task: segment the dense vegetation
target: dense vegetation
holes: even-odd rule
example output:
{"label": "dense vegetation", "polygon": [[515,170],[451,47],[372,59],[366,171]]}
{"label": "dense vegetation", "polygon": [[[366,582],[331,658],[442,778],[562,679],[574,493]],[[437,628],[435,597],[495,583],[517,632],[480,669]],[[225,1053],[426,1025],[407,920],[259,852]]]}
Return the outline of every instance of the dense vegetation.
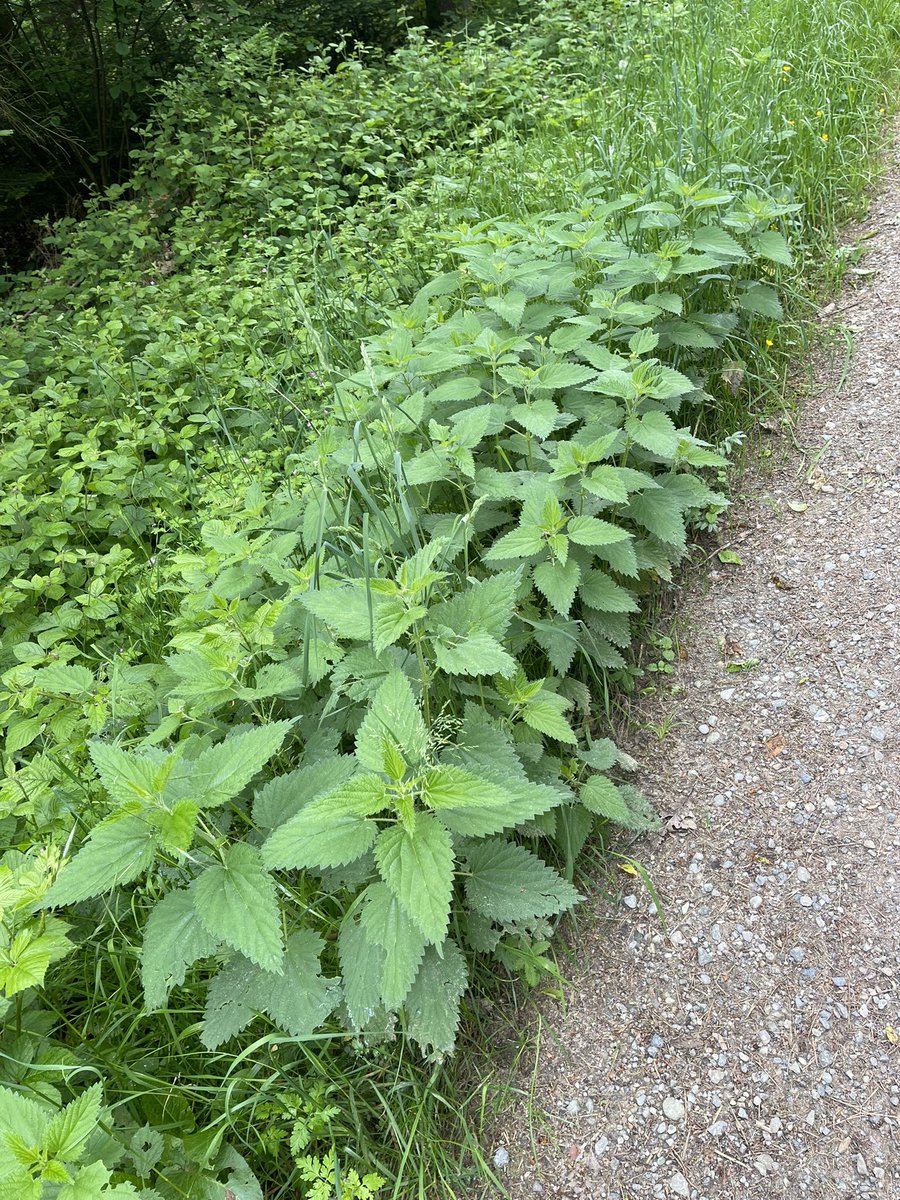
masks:
{"label": "dense vegetation", "polygon": [[107,190],[82,220],[56,223],[47,270],[11,281],[3,298],[0,493],[0,724],[4,733],[0,873],[0,1197],[450,1197],[490,1174],[467,1106],[442,1058],[478,1027],[467,996],[493,978],[553,976],[553,925],[578,900],[583,847],[603,844],[609,821],[637,832],[655,823],[603,721],[611,693],[631,686],[644,606],[726,508],[727,465],[744,429],[777,395],[782,360],[799,343],[810,284],[838,280],[846,261],[830,239],[866,185],[897,60],[897,5],[890,0],[621,2],[545,0],[528,19],[435,38],[416,30],[392,53],[325,51],[288,68],[276,32],[218,29],[161,92],[126,181]]}

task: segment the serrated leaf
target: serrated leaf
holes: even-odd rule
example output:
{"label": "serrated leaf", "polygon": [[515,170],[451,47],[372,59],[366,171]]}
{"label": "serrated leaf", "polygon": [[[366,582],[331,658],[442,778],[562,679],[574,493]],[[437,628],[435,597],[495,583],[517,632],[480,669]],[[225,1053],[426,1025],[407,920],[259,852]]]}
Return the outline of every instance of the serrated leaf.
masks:
{"label": "serrated leaf", "polygon": [[649,353],[657,347],[659,340],[658,336],[652,329],[641,329],[629,338],[628,345],[630,353],[634,355],[640,355]]}
{"label": "serrated leaf", "polygon": [[577,744],[577,738],[562,714],[566,705],[559,704],[562,698],[543,692],[535,699],[530,701],[522,710],[522,718],[527,725],[537,731],[566,744]]}
{"label": "serrated leaf", "polygon": [[477,630],[486,632],[499,641],[504,638],[516,609],[516,595],[521,576],[519,571],[508,571],[493,575],[484,580],[473,583],[444,602],[435,605],[430,609],[427,627],[434,630],[448,628],[460,635],[467,635]]}
{"label": "serrated leaf", "polygon": [[[131,1183],[112,1184],[110,1170],[99,1160],[79,1168],[73,1180],[64,1184],[56,1195],[56,1200],[136,1200],[147,1193],[143,1190],[140,1194]],[[26,1200],[24,1193],[21,1200]]]}
{"label": "serrated leaf", "polygon": [[150,757],[130,753],[113,744],[99,741],[91,741],[88,746],[90,757],[108,794],[119,804],[129,804],[136,800],[147,805],[159,795],[174,764],[174,757],[169,757],[165,765]]}
{"label": "serrated leaf", "polygon": [[536,525],[520,525],[501,537],[491,545],[484,555],[485,562],[520,559],[529,557],[542,551],[544,545],[541,529]]}
{"label": "serrated leaf", "polygon": [[199,810],[198,805],[190,800],[175,801],[171,808],[155,809],[148,814],[148,819],[158,832],[160,845],[169,852],[187,851],[192,845]]}
{"label": "serrated leaf", "polygon": [[55,907],[74,903],[105,893],[115,887],[130,883],[149,868],[153,861],[156,847],[156,832],[142,816],[138,815],[112,816],[94,828],[88,841],[62,871],[41,902],[41,907]]}
{"label": "serrated leaf", "polygon": [[370,849],[377,833],[377,825],[367,818],[387,805],[386,784],[376,775],[364,775],[353,778],[331,793],[312,802],[273,832],[262,847],[263,860],[269,868],[284,868],[339,867],[355,861]]}
{"label": "serrated leaf", "polygon": [[231,735],[222,742],[202,752],[195,760],[180,760],[171,774],[169,790],[199,802],[204,808],[216,807],[237,796],[250,781],[280,748],[293,722],[283,720]]}
{"label": "serrated leaf", "polygon": [[716,337],[697,322],[684,319],[671,319],[658,323],[657,329],[662,339],[668,344],[686,348],[703,349],[717,348],[721,341],[721,337]]}
{"label": "serrated leaf", "polygon": [[[11,1133],[26,1142],[38,1146],[42,1144],[51,1115],[45,1106],[4,1086],[0,1086],[0,1128],[4,1133]],[[4,1144],[4,1140],[0,1136],[0,1176],[4,1175],[16,1165],[16,1160],[9,1153]]]}
{"label": "serrated leaf", "polygon": [[453,809],[504,805],[509,802],[510,796],[507,790],[495,782],[480,777],[458,767],[442,765],[428,769],[423,780],[422,799],[431,807],[437,810],[443,819],[446,810]]}
{"label": "serrated leaf", "polygon": [[544,652],[555,672],[561,676],[567,675],[576,654],[580,648],[580,623],[552,614],[548,618],[540,621],[536,620],[530,622],[534,639]]}
{"label": "serrated leaf", "polygon": [[629,502],[627,510],[629,516],[663,542],[683,547],[686,537],[685,525],[678,500],[672,496],[663,488],[633,496]]}
{"label": "serrated leaf", "polygon": [[612,502],[621,503],[627,501],[629,489],[620,469],[609,465],[600,465],[593,470],[590,475],[584,478],[581,483],[582,488],[591,494]]}
{"label": "serrated leaf", "polygon": [[483,631],[475,631],[468,635],[455,635],[449,629],[446,636],[433,638],[433,646],[436,664],[441,670],[453,675],[478,676],[499,674],[504,677],[509,677],[516,673],[517,663],[495,638]]}
{"label": "serrated leaf", "polygon": [[385,966],[385,951],[380,945],[368,937],[359,920],[351,915],[344,918],[339,932],[338,947],[345,1003],[352,1027],[356,1029],[363,1029],[373,1017],[382,1000],[382,990]]}
{"label": "serrated leaf", "polygon": [[446,829],[429,813],[420,810],[416,815],[414,832],[399,824],[387,829],[380,834],[375,846],[376,863],[385,882],[429,942],[436,943],[443,940],[448,926],[454,874],[454,855],[451,838]]}
{"label": "serrated leaf", "polygon": [[631,827],[631,813],[623,797],[615,783],[606,776],[597,774],[590,777],[583,785],[578,796],[583,806],[591,812],[626,827]]}
{"label": "serrated leaf", "polygon": [[207,868],[194,882],[192,890],[195,909],[210,934],[236,949],[253,962],[270,971],[280,971],[284,954],[280,914],[273,881],[261,863],[259,852],[246,842],[236,842],[226,850],[223,861]]}
{"label": "serrated leaf", "polygon": [[677,453],[680,437],[670,417],[662,412],[650,411],[640,417],[632,416],[626,418],[625,429],[629,437],[640,446],[654,454],[671,459]]}
{"label": "serrated leaf", "polygon": [[746,311],[769,317],[776,320],[781,320],[784,315],[782,306],[774,289],[766,284],[753,283],[737,296],[737,304]]}
{"label": "serrated leaf", "polygon": [[154,907],[145,927],[141,955],[142,982],[146,1009],[150,1011],[163,1007],[173,986],[184,984],[188,968],[198,961],[214,954],[219,944],[219,939],[209,932],[197,913],[191,893],[185,889],[170,892]]}
{"label": "serrated leaf", "polygon": [[581,899],[575,888],[539,858],[525,849],[502,838],[491,838],[467,848],[465,857],[469,873],[465,881],[466,896],[472,908],[493,920],[503,923],[526,921],[557,914],[567,910]]}
{"label": "serrated leaf", "polygon": [[365,894],[366,902],[362,912],[361,925],[368,939],[383,949],[385,953],[384,971],[381,988],[383,1004],[390,1010],[395,1010],[402,1004],[411,987],[424,953],[426,940],[422,932],[412,921],[386,884],[379,883],[370,885]]}
{"label": "serrated leaf", "polygon": [[585,573],[579,592],[584,603],[590,607],[605,612],[620,612],[629,613],[638,611],[639,606],[634,596],[625,588],[616,583],[611,577],[601,570],[593,569]]}
{"label": "serrated leaf", "polygon": [[439,950],[433,946],[428,947],[418,973],[406,1001],[407,1031],[424,1052],[439,1056],[453,1052],[460,1019],[460,1001],[468,985],[468,969],[464,955],[454,941],[448,938]]}
{"label": "serrated leaf", "polygon": [[303,593],[297,597],[299,603],[328,627],[335,636],[368,643],[372,635],[374,615],[365,587],[355,584],[345,584],[320,590],[314,590]]}
{"label": "serrated leaf", "polygon": [[618,760],[619,751],[613,742],[609,739],[600,739],[593,743],[589,749],[578,753],[579,759],[598,771],[605,771],[614,766]]}
{"label": "serrated leaf", "polygon": [[320,761],[306,765],[293,772],[275,778],[269,781],[256,793],[253,806],[253,818],[256,825],[265,829],[272,829],[284,823],[312,801],[335,790],[349,779],[359,767],[354,756],[336,754]]}
{"label": "serrated leaf", "polygon": [[793,265],[793,258],[788,243],[782,234],[776,231],[765,231],[754,236],[750,240],[756,255],[779,264],[789,266]]}
{"label": "serrated leaf", "polygon": [[540,591],[553,607],[564,617],[568,615],[581,578],[581,569],[573,558],[565,563],[553,562],[543,562],[536,565],[533,571],[534,582]]}
{"label": "serrated leaf", "polygon": [[294,1037],[301,1038],[310,1035],[321,1025],[333,1010],[339,998],[337,981],[322,976],[320,958],[324,945],[322,938],[310,929],[299,929],[289,935],[286,945],[282,973],[278,975],[258,971],[247,997],[252,1005],[269,1016],[275,1025]]}
{"label": "serrated leaf", "polygon": [[80,1158],[88,1138],[97,1125],[102,1101],[102,1085],[98,1082],[88,1088],[74,1100],[53,1116],[48,1126],[44,1139],[43,1147],[47,1154],[63,1161],[75,1162]]}
{"label": "serrated leaf", "polygon": [[545,389],[554,390],[579,386],[595,376],[596,372],[591,368],[569,363],[550,363],[539,367],[529,382],[529,388],[533,390]]}
{"label": "serrated leaf", "polygon": [[392,671],[380,687],[356,735],[356,755],[362,765],[372,771],[381,772],[384,768],[384,738],[388,737],[400,751],[407,762],[414,765],[424,759],[428,741],[426,728],[407,677],[401,671]]}
{"label": "serrated leaf", "polygon": [[732,259],[747,259],[747,254],[738,242],[720,227],[712,226],[698,228],[692,238],[692,246],[696,250]]}
{"label": "serrated leaf", "polygon": [[633,537],[629,532],[611,523],[592,516],[577,516],[570,519],[566,528],[566,534],[575,544],[591,547],[600,547],[628,541]]}
{"label": "serrated leaf", "polygon": [[514,290],[502,295],[488,296],[484,297],[484,303],[490,308],[515,330],[521,323],[524,313],[527,299],[524,293]]}

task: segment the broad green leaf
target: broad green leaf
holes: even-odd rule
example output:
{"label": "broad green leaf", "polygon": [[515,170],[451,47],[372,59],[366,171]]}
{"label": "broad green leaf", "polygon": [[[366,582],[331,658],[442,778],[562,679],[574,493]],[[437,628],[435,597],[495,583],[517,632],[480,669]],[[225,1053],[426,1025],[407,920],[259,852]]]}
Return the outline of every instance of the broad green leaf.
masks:
{"label": "broad green leaf", "polygon": [[750,238],[750,241],[756,255],[777,263],[788,266],[792,265],[793,259],[788,243],[782,234],[776,231],[765,231]]}
{"label": "broad green leaf", "polygon": [[250,960],[271,971],[280,971],[284,954],[280,914],[273,881],[261,863],[259,852],[246,842],[236,842],[226,850],[223,861],[207,868],[195,881],[192,889],[195,909],[210,934],[238,950]]}
{"label": "broad green leaf", "polygon": [[358,768],[358,764],[354,756],[337,754],[320,761],[304,766],[295,771],[268,781],[255,795],[253,807],[253,819],[257,826],[266,829],[272,829],[284,823],[312,801],[335,790],[349,779]]}
{"label": "broad green leaf", "polygon": [[433,638],[434,659],[440,669],[452,675],[480,676],[498,674],[505,677],[513,675],[517,668],[516,661],[491,634],[477,630],[468,635],[457,635],[448,630],[446,636]]}
{"label": "broad green leaf", "polygon": [[768,285],[757,283],[753,283],[737,295],[737,303],[744,310],[780,321],[784,315],[782,306],[774,289]]}
{"label": "broad green leaf", "polygon": [[579,593],[584,603],[592,608],[608,612],[637,612],[639,606],[634,596],[625,588],[615,583],[611,577],[601,570],[593,569],[585,573],[580,585]]}
{"label": "broad green leaf", "polygon": [[479,395],[482,389],[480,384],[475,378],[464,376],[459,376],[443,383],[427,394],[427,398],[430,403],[435,404],[469,401]]}
{"label": "broad green leaf", "polygon": [[619,753],[614,743],[609,739],[600,739],[592,744],[589,750],[579,752],[578,757],[588,765],[598,771],[606,771],[617,763]]}
{"label": "broad green leaf", "polygon": [[382,993],[385,965],[385,952],[381,945],[368,937],[360,921],[351,915],[345,917],[341,925],[338,942],[344,997],[352,1028],[363,1029],[371,1020],[382,1001]]}
{"label": "broad green leaf", "polygon": [[597,374],[593,369],[575,364],[561,362],[548,364],[539,367],[529,382],[529,388],[533,390],[547,389],[552,390],[579,386]]}
{"label": "broad green leaf", "polygon": [[599,547],[629,541],[632,536],[629,532],[611,523],[592,516],[576,516],[569,520],[566,530],[567,535],[575,544],[591,547]]}
{"label": "broad green leaf", "polygon": [[145,872],[153,862],[156,845],[156,832],[142,816],[138,815],[112,816],[94,828],[87,843],[63,868],[60,874],[41,902],[41,907],[54,907],[75,903],[106,892],[117,886],[129,883]]}
{"label": "broad green leaf", "polygon": [[468,969],[464,955],[454,941],[448,938],[439,950],[434,946],[428,947],[418,973],[406,1001],[407,1031],[425,1053],[440,1056],[450,1053],[454,1048],[460,1017],[460,1000],[468,985]]}
{"label": "broad green leaf", "polygon": [[521,525],[504,535],[491,545],[484,555],[485,562],[509,560],[527,558],[543,549],[544,543],[541,529],[535,525]]}
{"label": "broad green leaf", "polygon": [[339,1000],[338,981],[322,977],[320,958],[325,944],[319,935],[308,929],[298,929],[287,938],[282,974],[277,975],[258,970],[247,997],[253,1007],[267,1014],[275,1025],[294,1037],[302,1038],[314,1032],[332,1012]]}
{"label": "broad green leaf", "polygon": [[395,1010],[402,1004],[411,987],[424,953],[426,942],[425,936],[412,921],[386,884],[378,883],[369,886],[365,894],[365,906],[362,911],[361,924],[367,938],[385,951],[384,972],[381,985],[382,1001],[388,1010]]}
{"label": "broad green leaf", "polygon": [[630,438],[645,449],[658,456],[671,459],[676,454],[680,440],[680,436],[669,416],[662,412],[650,411],[640,417],[630,416],[625,420],[625,430]]}
{"label": "broad green leaf", "polygon": [[99,741],[92,741],[88,747],[90,756],[106,791],[118,804],[129,804],[137,800],[146,805],[152,803],[163,790],[169,773],[174,765],[174,756],[169,756],[164,764],[147,756],[130,753],[115,745]]}
{"label": "broad green leaf", "polygon": [[591,494],[603,499],[618,503],[625,502],[629,493],[629,489],[620,469],[609,465],[600,465],[593,470],[590,475],[584,478],[581,483],[582,488]]}
{"label": "broad green leaf", "polygon": [[219,944],[219,938],[210,933],[197,914],[191,892],[185,889],[170,892],[154,907],[145,927],[141,955],[141,970],[146,1010],[150,1011],[163,1007],[167,1001],[171,987],[183,985],[189,966],[214,954]]}
{"label": "broad green leaf", "polygon": [[434,630],[448,628],[460,635],[467,635],[476,630],[486,632],[499,641],[505,636],[516,607],[516,595],[521,577],[519,571],[500,572],[484,580],[473,583],[444,602],[435,605],[430,609],[427,627]]}
{"label": "broad green leaf", "polygon": [[684,319],[671,319],[658,323],[657,329],[664,344],[688,348],[701,349],[718,348],[721,338],[715,336],[697,322]]}
{"label": "broad green leaf", "polygon": [[732,259],[747,259],[747,254],[738,242],[730,235],[718,226],[708,226],[697,229],[692,238],[692,246],[696,250]]}
{"label": "broad green leaf", "polygon": [[[46,1130],[51,1119],[51,1114],[45,1106],[13,1090],[0,1085],[0,1128],[3,1134],[13,1134],[26,1143],[40,1146],[43,1142]],[[4,1136],[0,1135],[0,1179],[17,1166],[17,1161],[6,1144]]]}
{"label": "broad green leaf", "polygon": [[579,622],[567,619],[556,614],[550,614],[546,619],[529,621],[534,639],[547,656],[555,672],[562,677],[567,675],[576,654],[581,646],[581,626]]}
{"label": "broad green leaf", "polygon": [[50,1156],[64,1161],[75,1162],[81,1157],[88,1138],[98,1123],[102,1098],[102,1085],[98,1082],[89,1087],[75,1099],[54,1115],[49,1124],[44,1139],[44,1149]]}
{"label": "broad green leaf", "polygon": [[525,849],[500,837],[487,839],[468,848],[465,855],[468,874],[465,880],[465,892],[470,905],[485,916],[502,923],[531,920],[560,913],[572,907],[581,897],[574,887],[540,859]]}
{"label": "broad green leaf", "polygon": [[539,400],[524,404],[514,405],[509,411],[509,418],[539,439],[545,439],[553,432],[557,425],[560,415],[559,411],[554,401],[550,400]]}
{"label": "broad green leaf", "polygon": [[495,782],[480,777],[455,766],[438,766],[429,769],[425,774],[422,793],[423,800],[443,817],[445,810],[452,809],[505,805],[511,800],[509,792]]}
{"label": "broad green leaf", "polygon": [[686,536],[685,525],[678,500],[664,489],[660,489],[632,496],[627,509],[628,515],[662,541],[678,546],[684,546]]}
{"label": "broad green leaf", "polygon": [[237,796],[250,781],[280,748],[291,726],[291,721],[283,720],[231,735],[222,742],[202,752],[195,760],[180,760],[173,771],[171,778],[171,789],[179,795],[185,795],[207,807],[216,807]]}
{"label": "broad green leaf", "polygon": [[518,329],[524,314],[526,303],[526,297],[523,292],[513,290],[504,295],[488,296],[484,297],[484,303],[496,313],[509,325],[514,329]]}
{"label": "broad green leaf", "polygon": [[454,875],[454,855],[451,839],[445,828],[428,812],[416,812],[415,828],[412,834],[403,826],[398,824],[381,833],[375,845],[376,863],[385,882],[429,942],[440,943],[446,934],[449,917]]}
{"label": "broad green leaf", "polygon": [[[80,1167],[72,1181],[64,1184],[56,1195],[56,1200],[137,1200],[146,1194],[143,1189],[140,1194],[131,1183],[112,1184],[110,1170],[99,1160]],[[22,1200],[27,1200],[23,1194]]]}
{"label": "broad green leaf", "polygon": [[648,354],[655,349],[659,341],[658,335],[650,329],[641,329],[630,337],[628,343],[628,347],[631,354],[636,355]]}
{"label": "broad green leaf", "polygon": [[557,562],[543,562],[536,565],[533,572],[534,582],[539,590],[554,608],[563,616],[567,616],[571,608],[581,577],[580,567],[573,558],[564,564]]}
{"label": "broad green leaf", "polygon": [[189,851],[193,840],[200,806],[189,800],[178,800],[170,807],[155,809],[147,814],[147,818],[158,832],[158,840],[162,847],[169,852]]}
{"label": "broad green leaf", "polygon": [[593,813],[619,824],[628,826],[630,822],[630,811],[616,784],[606,776],[597,774],[590,777],[581,788],[579,795],[582,805]]}
{"label": "broad green leaf", "polygon": [[374,775],[364,775],[353,778],[330,794],[313,801],[272,833],[262,848],[263,859],[268,868],[330,868],[343,866],[358,859],[370,849],[377,833],[377,825],[367,817],[385,808],[388,802],[383,779]]}
{"label": "broad green leaf", "polygon": [[639,568],[633,538],[631,540],[596,548],[594,551],[597,557],[601,558],[617,573],[630,578],[637,578],[639,574]]}
{"label": "broad green leaf", "polygon": [[346,584],[319,590],[308,591],[297,597],[298,602],[327,626],[336,637],[368,642],[372,636],[374,613],[370,607],[370,599],[363,584]]}
{"label": "broad green leaf", "polygon": [[379,772],[384,771],[384,739],[388,737],[400,751],[407,763],[414,765],[424,759],[428,741],[426,728],[407,677],[401,671],[392,671],[380,687],[356,735],[356,755],[361,764],[369,770]]}
{"label": "broad green leaf", "polygon": [[564,743],[575,744],[577,739],[563,714],[569,703],[553,693],[542,691],[538,697],[528,702],[523,709],[521,715],[526,724],[539,732]]}

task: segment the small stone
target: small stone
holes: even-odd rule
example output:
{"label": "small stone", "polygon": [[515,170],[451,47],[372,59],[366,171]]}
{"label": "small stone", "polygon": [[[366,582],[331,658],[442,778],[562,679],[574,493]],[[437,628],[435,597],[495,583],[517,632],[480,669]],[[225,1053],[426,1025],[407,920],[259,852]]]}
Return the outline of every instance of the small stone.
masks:
{"label": "small stone", "polygon": [[812,907],[813,903],[812,897],[806,894],[804,894],[799,897],[799,904],[803,907]]}
{"label": "small stone", "polygon": [[754,1167],[761,1176],[765,1177],[777,1170],[777,1165],[774,1161],[771,1156],[767,1154],[762,1154],[754,1162]]}
{"label": "small stone", "polygon": [[501,1146],[495,1152],[493,1159],[494,1166],[499,1169],[502,1169],[508,1166],[510,1160],[508,1152],[506,1148]]}
{"label": "small stone", "polygon": [[676,1122],[682,1120],[685,1114],[685,1106],[680,1100],[674,1097],[667,1097],[663,1102],[662,1107],[665,1117],[670,1121]]}
{"label": "small stone", "polygon": [[594,1155],[599,1158],[603,1157],[608,1150],[609,1142],[607,1136],[603,1135],[594,1143]]}
{"label": "small stone", "polygon": [[566,1106],[566,1113],[570,1116],[577,1116],[580,1111],[580,1102],[576,1099],[570,1100]]}
{"label": "small stone", "polygon": [[858,1153],[856,1156],[855,1166],[857,1174],[863,1177],[868,1176],[868,1166],[862,1154]]}
{"label": "small stone", "polygon": [[708,1131],[710,1135],[717,1138],[722,1136],[727,1132],[729,1125],[727,1121],[723,1120],[717,1120],[708,1127]]}
{"label": "small stone", "polygon": [[544,1191],[543,1185],[536,1181],[532,1185],[532,1190],[533,1194],[538,1195],[542,1195]]}
{"label": "small stone", "polygon": [[761,896],[757,894],[752,897],[749,902],[749,907],[756,912],[761,906],[763,901]]}
{"label": "small stone", "polygon": [[872,740],[878,743],[885,741],[885,733],[883,729],[877,726],[872,726],[869,731],[869,735]]}
{"label": "small stone", "polygon": [[718,1068],[713,1068],[708,1073],[708,1077],[711,1083],[715,1085],[718,1085],[722,1083],[725,1077],[725,1071]]}
{"label": "small stone", "polygon": [[705,966],[709,964],[712,960],[712,956],[710,952],[703,947],[698,948],[698,965]]}
{"label": "small stone", "polygon": [[810,882],[811,876],[807,868],[801,866],[797,868],[796,875],[797,880],[802,883],[806,883]]}
{"label": "small stone", "polygon": [[846,986],[846,979],[843,977],[837,976],[832,978],[833,985],[837,988],[842,989]]}
{"label": "small stone", "polygon": [[805,954],[804,948],[798,946],[791,949],[789,956],[794,963],[799,964],[804,960]]}
{"label": "small stone", "polygon": [[689,1184],[683,1174],[677,1172],[668,1179],[669,1187],[673,1194],[680,1197],[689,1198],[690,1194]]}
{"label": "small stone", "polygon": [[632,894],[628,894],[623,897],[623,904],[630,909],[635,909],[638,902],[636,896]]}

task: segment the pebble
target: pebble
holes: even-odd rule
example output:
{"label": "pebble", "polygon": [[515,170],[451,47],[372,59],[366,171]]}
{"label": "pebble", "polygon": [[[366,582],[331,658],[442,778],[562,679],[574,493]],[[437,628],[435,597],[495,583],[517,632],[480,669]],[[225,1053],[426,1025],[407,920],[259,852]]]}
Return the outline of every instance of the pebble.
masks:
{"label": "pebble", "polygon": [[806,883],[810,882],[811,876],[807,868],[801,866],[797,868],[796,875],[797,880],[802,883]]}
{"label": "pebble", "polygon": [[723,1136],[727,1131],[729,1127],[729,1123],[724,1120],[717,1120],[708,1127],[708,1131],[710,1135],[717,1138]]}
{"label": "pebble", "polygon": [[702,946],[698,950],[698,965],[705,966],[709,964],[712,960],[712,954]]}
{"label": "pebble", "polygon": [[790,957],[793,962],[797,964],[801,963],[804,960],[805,952],[804,948],[798,946],[793,948],[790,952]]}
{"label": "pebble", "polygon": [[677,1172],[669,1178],[669,1187],[674,1195],[687,1198],[690,1196],[690,1189],[687,1181],[683,1174]]}
{"label": "pebble", "polygon": [[509,1165],[510,1158],[507,1148],[500,1146],[495,1152],[493,1158],[494,1167],[502,1169]]}
{"label": "pebble", "polygon": [[623,897],[623,904],[630,909],[635,909],[638,902],[636,896],[629,894]]}
{"label": "pebble", "polygon": [[663,1112],[667,1119],[674,1122],[682,1120],[685,1114],[685,1107],[683,1103],[675,1097],[667,1097],[663,1102],[662,1106]]}

